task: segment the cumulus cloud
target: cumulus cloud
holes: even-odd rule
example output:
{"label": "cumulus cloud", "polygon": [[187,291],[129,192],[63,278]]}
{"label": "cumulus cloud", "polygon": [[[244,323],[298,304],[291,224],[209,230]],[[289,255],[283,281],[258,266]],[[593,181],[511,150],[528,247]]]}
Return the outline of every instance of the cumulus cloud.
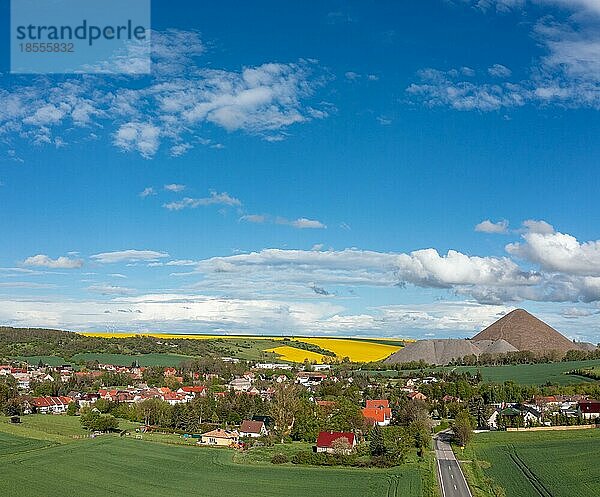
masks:
{"label": "cumulus cloud", "polygon": [[45,267],[53,269],[72,269],[81,268],[84,263],[82,259],[72,258],[63,256],[53,259],[47,255],[43,254],[39,254],[26,258],[23,262],[24,265],[29,266]]}
{"label": "cumulus cloud", "polygon": [[242,205],[242,202],[238,199],[228,194],[227,192],[219,193],[212,191],[209,197],[199,198],[194,198],[186,197],[178,201],[167,203],[162,206],[167,209],[177,211],[188,208],[194,209],[201,206],[220,205],[231,207],[238,207]]}
{"label": "cumulus cloud", "polygon": [[475,226],[475,231],[480,232],[489,233],[506,234],[508,231],[509,222],[506,220],[499,221],[497,222],[493,222],[488,219],[483,221],[479,223]]}
{"label": "cumulus cloud", "polygon": [[168,253],[149,250],[140,250],[130,249],[128,250],[118,251],[99,253],[91,256],[90,258],[102,264],[128,262],[155,261],[164,258],[169,257]]}
{"label": "cumulus cloud", "polygon": [[557,232],[542,232],[530,231],[521,235],[524,241],[506,245],[506,249],[509,254],[536,264],[548,271],[564,273],[568,275],[600,276],[600,240],[580,243],[574,236]]}

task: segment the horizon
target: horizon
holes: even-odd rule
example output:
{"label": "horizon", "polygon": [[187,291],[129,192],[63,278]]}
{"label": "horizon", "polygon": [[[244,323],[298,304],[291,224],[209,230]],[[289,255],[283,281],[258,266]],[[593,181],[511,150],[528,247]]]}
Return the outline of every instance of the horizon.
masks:
{"label": "horizon", "polygon": [[[471,336],[515,308],[524,308],[572,340],[600,343],[600,240],[597,197],[600,118],[600,6],[592,1],[425,1],[410,5],[383,1],[374,8],[361,2],[322,2],[307,10],[301,2],[262,1],[259,7],[229,2],[177,10],[163,0],[152,1],[152,74],[138,73],[132,53],[118,60],[120,70],[132,69],[130,74],[11,75],[9,37],[0,39],[0,231],[6,235],[0,258],[0,325],[53,328],[82,332],[191,333],[212,335],[380,338],[460,338]],[[9,32],[9,4],[0,5],[3,29]]]}

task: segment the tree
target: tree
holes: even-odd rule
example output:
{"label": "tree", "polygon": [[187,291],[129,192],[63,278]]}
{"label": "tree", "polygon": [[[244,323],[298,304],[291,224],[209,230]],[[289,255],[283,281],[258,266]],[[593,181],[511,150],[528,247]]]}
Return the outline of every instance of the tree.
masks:
{"label": "tree", "polygon": [[353,448],[349,441],[346,437],[341,437],[332,441],[331,444],[334,454],[339,455],[347,455],[352,452]]}
{"label": "tree", "polygon": [[271,405],[270,414],[273,420],[274,432],[283,443],[286,436],[290,434],[294,424],[299,407],[298,387],[293,384],[282,383],[276,387]]}
{"label": "tree", "polygon": [[77,411],[77,406],[76,402],[72,402],[68,405],[66,414],[70,416],[75,416],[75,415]]}
{"label": "tree", "polygon": [[469,443],[472,437],[474,422],[471,416],[468,411],[464,410],[456,414],[455,420],[453,426],[453,432],[456,439],[459,444],[464,447]]}
{"label": "tree", "polygon": [[376,424],[370,432],[370,451],[372,456],[383,456],[386,452],[386,448],[384,439],[383,434],[381,428]]}
{"label": "tree", "polygon": [[423,453],[425,448],[429,447],[431,438],[431,431],[428,423],[424,421],[413,421],[409,427],[409,431],[414,441],[414,445],[417,449],[417,453],[419,457],[423,457]]}

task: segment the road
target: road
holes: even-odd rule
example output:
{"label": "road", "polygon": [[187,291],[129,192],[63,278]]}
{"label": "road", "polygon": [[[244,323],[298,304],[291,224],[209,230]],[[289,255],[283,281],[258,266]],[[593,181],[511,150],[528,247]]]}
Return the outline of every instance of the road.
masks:
{"label": "road", "polygon": [[471,493],[459,464],[449,443],[450,434],[446,432],[440,432],[434,439],[436,457],[437,461],[438,477],[442,492],[442,497],[472,497]]}

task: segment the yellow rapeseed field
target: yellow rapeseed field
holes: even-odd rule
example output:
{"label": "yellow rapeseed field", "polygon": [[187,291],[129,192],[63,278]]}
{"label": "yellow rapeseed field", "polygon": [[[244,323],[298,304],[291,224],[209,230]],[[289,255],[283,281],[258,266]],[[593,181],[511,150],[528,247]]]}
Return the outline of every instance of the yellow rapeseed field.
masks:
{"label": "yellow rapeseed field", "polygon": [[335,339],[331,338],[303,338],[297,340],[299,341],[315,345],[335,353],[338,358],[348,357],[352,362],[370,362],[382,360],[400,349],[400,345],[398,346],[369,342],[365,340]]}
{"label": "yellow rapeseed field", "polygon": [[292,362],[301,363],[307,359],[308,361],[316,363],[323,363],[325,360],[325,356],[321,354],[288,346],[281,346],[265,350],[268,352],[274,352],[283,360]]}

